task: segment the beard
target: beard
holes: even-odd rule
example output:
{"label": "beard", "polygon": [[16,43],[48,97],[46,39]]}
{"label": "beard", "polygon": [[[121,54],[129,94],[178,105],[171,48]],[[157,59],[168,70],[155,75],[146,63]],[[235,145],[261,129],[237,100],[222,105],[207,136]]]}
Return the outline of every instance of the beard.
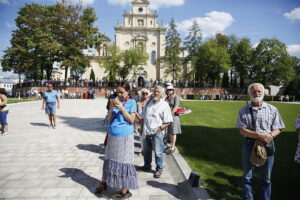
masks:
{"label": "beard", "polygon": [[250,99],[251,97],[251,102],[258,103],[262,102],[264,97],[265,96],[257,97],[252,97],[251,95]]}
{"label": "beard", "polygon": [[154,101],[158,101],[160,98],[156,96],[154,96],[153,99]]}

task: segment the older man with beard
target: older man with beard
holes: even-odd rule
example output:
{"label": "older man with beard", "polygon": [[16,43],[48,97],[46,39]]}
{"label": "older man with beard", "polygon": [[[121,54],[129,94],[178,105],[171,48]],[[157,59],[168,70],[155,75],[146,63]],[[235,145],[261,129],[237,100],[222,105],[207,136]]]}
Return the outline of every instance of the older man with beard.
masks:
{"label": "older man with beard", "polygon": [[147,171],[145,172],[151,171],[152,155],[152,149],[155,154],[156,172],[154,174],[154,178],[160,178],[162,173],[163,167],[163,159],[164,141],[163,143],[164,135],[164,131],[169,124],[173,121],[171,111],[169,106],[166,101],[164,101],[163,97],[164,93],[164,89],[160,86],[156,86],[154,90],[153,98],[147,102],[143,109],[142,113],[143,123],[143,134],[145,138],[144,141],[144,165],[136,170],[141,171]]}
{"label": "older man with beard", "polygon": [[262,199],[267,200],[271,199],[271,173],[274,161],[274,154],[275,148],[273,140],[281,133],[281,129],[285,128],[283,121],[278,111],[274,106],[267,103],[263,102],[264,94],[264,86],[259,83],[252,83],[248,88],[248,94],[251,99],[251,103],[240,109],[237,121],[236,128],[239,128],[240,132],[244,137],[244,140],[242,150],[242,158],[243,174],[242,185],[244,196],[243,194],[243,199],[253,199],[252,189],[251,182],[253,175],[254,169],[254,165],[251,164],[250,159],[251,154],[254,144],[265,146],[268,156],[266,162],[259,168],[260,172],[260,191],[258,199]]}

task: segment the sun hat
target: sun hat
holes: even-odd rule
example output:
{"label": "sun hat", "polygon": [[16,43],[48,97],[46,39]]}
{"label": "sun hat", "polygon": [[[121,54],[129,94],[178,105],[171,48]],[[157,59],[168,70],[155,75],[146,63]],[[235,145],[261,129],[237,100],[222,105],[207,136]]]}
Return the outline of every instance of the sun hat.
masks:
{"label": "sun hat", "polygon": [[265,163],[267,159],[267,155],[266,150],[264,146],[259,146],[261,145],[254,144],[251,155],[250,160],[250,161],[254,166],[259,167],[263,166]]}
{"label": "sun hat", "polygon": [[173,85],[168,85],[166,89],[169,90],[174,90],[174,89]]}

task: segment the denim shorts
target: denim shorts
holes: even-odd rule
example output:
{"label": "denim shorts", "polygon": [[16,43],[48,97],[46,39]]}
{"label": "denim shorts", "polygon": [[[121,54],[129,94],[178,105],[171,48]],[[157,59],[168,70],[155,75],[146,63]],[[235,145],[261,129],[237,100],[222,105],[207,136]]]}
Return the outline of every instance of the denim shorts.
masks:
{"label": "denim shorts", "polygon": [[46,114],[50,115],[48,114],[56,114],[56,103],[55,102],[51,103],[53,102],[49,103],[46,103],[46,104],[45,110]]}
{"label": "denim shorts", "polygon": [[3,126],[7,126],[8,125],[7,120],[7,118],[8,110],[6,110],[1,112],[0,113],[0,122]]}

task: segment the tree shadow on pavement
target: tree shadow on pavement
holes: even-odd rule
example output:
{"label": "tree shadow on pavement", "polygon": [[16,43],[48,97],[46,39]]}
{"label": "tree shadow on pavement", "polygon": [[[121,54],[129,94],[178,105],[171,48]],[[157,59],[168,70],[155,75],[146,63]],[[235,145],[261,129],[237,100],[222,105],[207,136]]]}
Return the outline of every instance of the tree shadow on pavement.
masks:
{"label": "tree shadow on pavement", "polygon": [[33,126],[43,126],[48,127],[49,125],[50,124],[42,123],[37,123],[31,122],[30,124]]}
{"label": "tree shadow on pavement", "polygon": [[76,147],[79,149],[89,151],[95,153],[104,154],[105,152],[105,148],[99,145],[91,144],[78,144]]}
{"label": "tree shadow on pavement", "polygon": [[155,188],[157,188],[163,190],[167,192],[171,195],[177,198],[179,198],[178,190],[177,189],[177,185],[167,183],[163,183],[155,181],[147,181],[147,184]]}
{"label": "tree shadow on pavement", "polygon": [[71,127],[86,131],[97,131],[106,132],[107,128],[103,126],[104,118],[83,118],[75,117],[57,116],[63,121],[61,122],[68,125]]}
{"label": "tree shadow on pavement", "polygon": [[94,194],[97,197],[101,197],[107,199],[111,199],[111,196],[117,192],[114,189],[110,188],[109,188],[100,194],[96,194],[95,192],[101,181],[95,178],[90,176],[80,169],[74,168],[61,168],[60,171],[66,174],[64,175],[62,175],[58,177],[65,178],[71,178],[73,181],[82,185],[88,189],[90,193]]}

